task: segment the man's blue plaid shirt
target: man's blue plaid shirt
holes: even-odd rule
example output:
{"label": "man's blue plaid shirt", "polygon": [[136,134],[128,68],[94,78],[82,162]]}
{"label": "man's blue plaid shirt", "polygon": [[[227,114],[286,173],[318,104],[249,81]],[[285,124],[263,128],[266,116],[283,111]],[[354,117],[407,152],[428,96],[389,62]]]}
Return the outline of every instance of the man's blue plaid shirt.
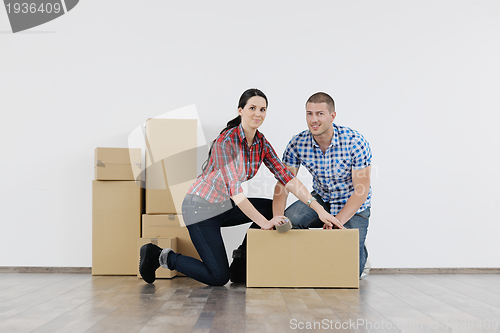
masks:
{"label": "man's blue plaid shirt", "polygon": [[[283,155],[283,163],[289,166],[298,167],[302,164],[310,172],[313,177],[313,189],[320,195],[324,202],[330,202],[331,207],[330,213],[335,216],[343,207],[354,191],[352,176],[352,169],[362,169],[371,165],[372,154],[369,144],[363,136],[356,131],[346,127],[333,124],[334,130],[334,134],[330,145],[324,154],[314,139],[310,131],[306,130],[294,136],[289,143]],[[370,190],[367,199],[359,209],[358,213],[371,206],[371,201],[372,191],[370,186]]]}

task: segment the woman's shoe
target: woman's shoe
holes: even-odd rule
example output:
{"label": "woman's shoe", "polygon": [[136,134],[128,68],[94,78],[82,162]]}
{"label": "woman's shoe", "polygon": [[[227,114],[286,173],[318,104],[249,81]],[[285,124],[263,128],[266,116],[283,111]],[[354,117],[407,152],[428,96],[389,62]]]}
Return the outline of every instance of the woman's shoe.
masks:
{"label": "woman's shoe", "polygon": [[142,246],[140,250],[140,256],[139,271],[144,281],[148,283],[153,283],[155,280],[155,273],[156,269],[160,267],[159,258],[162,249],[154,244],[150,243]]}

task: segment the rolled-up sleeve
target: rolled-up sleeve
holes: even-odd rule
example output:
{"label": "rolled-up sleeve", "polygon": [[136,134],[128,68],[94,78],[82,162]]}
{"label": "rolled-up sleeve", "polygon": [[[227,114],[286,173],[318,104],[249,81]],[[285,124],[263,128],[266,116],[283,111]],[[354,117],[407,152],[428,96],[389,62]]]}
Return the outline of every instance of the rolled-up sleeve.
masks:
{"label": "rolled-up sleeve", "polygon": [[300,162],[295,144],[293,142],[293,138],[288,144],[283,154],[283,163],[289,166],[298,168],[299,166],[300,168]]}
{"label": "rolled-up sleeve", "polygon": [[358,139],[352,146],[351,150],[352,162],[352,169],[362,169],[367,167],[371,165],[372,155],[371,149],[367,140],[361,135],[360,135]]}
{"label": "rolled-up sleeve", "polygon": [[243,157],[241,150],[231,146],[230,142],[224,141],[215,141],[213,148],[213,155],[216,167],[221,173],[228,195],[233,196],[243,192],[241,184],[241,176],[245,171],[241,168],[246,164],[241,161]]}
{"label": "rolled-up sleeve", "polygon": [[264,163],[267,167],[273,174],[280,183],[285,186],[290,180],[294,178],[293,174],[291,173],[279,159],[276,154],[273,148],[265,138],[265,150]]}

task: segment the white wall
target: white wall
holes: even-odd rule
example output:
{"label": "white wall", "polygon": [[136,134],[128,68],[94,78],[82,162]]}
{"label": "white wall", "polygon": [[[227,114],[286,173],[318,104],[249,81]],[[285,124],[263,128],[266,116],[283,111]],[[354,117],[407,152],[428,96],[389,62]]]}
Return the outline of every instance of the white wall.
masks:
{"label": "white wall", "polygon": [[[328,91],[337,102],[337,123],[359,130],[369,140],[373,151],[373,206],[367,243],[373,267],[500,267],[499,223],[497,213],[500,206],[498,161],[500,135],[496,128],[500,118],[497,97],[500,90],[500,2],[492,0],[402,1],[393,0],[369,1],[236,2],[128,1],[109,0],[105,1],[82,1],[65,16],[23,33],[11,34],[6,13],[0,8],[0,91],[2,171],[0,254],[0,266],[91,266],[91,181],[93,177],[93,149],[97,146],[126,147],[128,133],[147,118],[187,105],[196,104],[207,139],[211,141],[227,120],[235,116],[238,97],[247,87],[260,87],[270,98],[268,117],[261,129],[280,155],[292,135],[306,128],[303,102],[315,91]],[[262,188],[261,196],[271,197],[273,181],[265,169],[250,187],[250,194]],[[224,232],[230,250],[240,242],[245,229],[235,227]]]}

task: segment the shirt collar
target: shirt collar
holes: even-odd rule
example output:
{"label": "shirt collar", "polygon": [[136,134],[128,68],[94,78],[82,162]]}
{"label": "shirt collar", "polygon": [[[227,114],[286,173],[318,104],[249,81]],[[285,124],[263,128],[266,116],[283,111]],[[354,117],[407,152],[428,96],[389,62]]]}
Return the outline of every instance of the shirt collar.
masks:
{"label": "shirt collar", "polygon": [[[337,125],[336,127],[334,123],[333,125],[334,132],[333,134],[331,142],[329,146],[329,147],[334,146],[338,146],[339,144],[339,138]],[[319,146],[317,142],[315,140],[311,132],[309,130],[309,133],[311,137],[312,145],[318,148],[319,148]]]}
{"label": "shirt collar", "polygon": [[334,134],[332,138],[332,141],[331,145],[335,146],[339,146],[339,135],[337,126],[334,124],[333,123],[334,133]]}
{"label": "shirt collar", "polygon": [[[240,123],[237,129],[238,137],[241,143],[243,143],[248,146],[244,130],[243,129],[242,124]],[[257,144],[261,139],[262,135],[257,129],[256,132],[252,145],[252,146]]]}

